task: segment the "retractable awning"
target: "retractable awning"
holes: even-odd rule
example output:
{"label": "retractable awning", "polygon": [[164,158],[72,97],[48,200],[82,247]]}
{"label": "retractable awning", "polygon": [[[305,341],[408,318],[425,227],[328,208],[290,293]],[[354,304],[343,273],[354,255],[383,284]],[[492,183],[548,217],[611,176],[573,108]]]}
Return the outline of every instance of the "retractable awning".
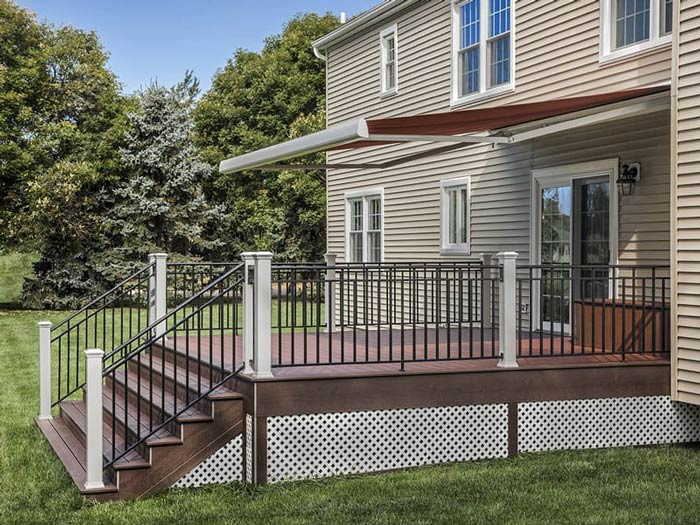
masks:
{"label": "retractable awning", "polygon": [[[662,110],[669,108],[668,85],[569,98],[555,99],[548,101],[421,115],[379,119],[357,118],[309,135],[264,148],[222,161],[219,168],[222,174],[245,170],[364,168],[382,169],[446,151],[479,143],[495,144],[520,142],[545,135],[579,127]],[[361,163],[343,162],[328,164],[300,164],[279,162],[315,152],[343,149],[352,149],[407,142],[436,143],[443,145],[429,150],[402,156],[380,163]]]}

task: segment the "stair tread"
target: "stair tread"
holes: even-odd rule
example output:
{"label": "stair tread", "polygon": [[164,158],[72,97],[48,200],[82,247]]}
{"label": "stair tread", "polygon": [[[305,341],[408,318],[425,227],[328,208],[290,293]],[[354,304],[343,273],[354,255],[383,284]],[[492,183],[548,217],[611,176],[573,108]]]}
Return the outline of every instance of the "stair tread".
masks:
{"label": "stair tread", "polygon": [[[152,403],[156,408],[163,409],[166,414],[171,415],[177,411],[185,408],[185,401],[177,398],[177,405],[173,401],[173,396],[165,392],[165,398],[163,401],[162,390],[158,388],[151,389],[149,383],[141,379],[141,391],[140,395],[142,402],[146,402],[146,412],[148,409],[148,404]],[[115,372],[115,379],[124,386],[126,380],[130,397],[129,400],[130,405],[136,404],[136,399],[132,400],[131,395],[138,396],[138,385],[137,381],[138,375],[134,370],[119,370]],[[177,418],[177,422],[189,422],[194,421],[211,420],[210,416],[198,410],[194,407],[189,407],[182,412]],[[107,387],[106,391],[109,390],[111,395],[111,389]]]}
{"label": "stair tread", "polygon": [[36,422],[45,437],[71,477],[73,481],[83,495],[118,492],[117,486],[108,480],[104,479],[104,487],[100,489],[92,489],[88,490],[84,488],[86,476],[85,460],[86,456],[85,447],[75,435],[69,426],[60,418],[46,419],[42,420],[37,418]]}
{"label": "stair tread", "polygon": [[[175,368],[174,364],[155,355],[150,355],[141,359],[141,366],[152,366],[154,373],[164,374],[167,379],[177,381],[178,387],[187,388],[187,381],[189,375],[189,388],[192,392],[197,390],[197,382],[200,381],[201,385],[200,391],[204,392],[210,389],[211,382],[206,374],[198,375],[194,370],[187,371],[184,366],[179,366]],[[208,398],[229,399],[233,399],[242,398],[242,395],[228,388],[224,385],[220,385],[207,395]]]}
{"label": "stair tread", "polygon": [[[139,412],[138,402],[133,399],[129,399],[127,411],[128,419],[128,427],[135,435],[140,424],[139,436],[145,436],[150,434],[148,402],[142,400],[141,407]],[[173,434],[164,427],[155,431],[153,435],[146,440],[146,445],[150,446],[154,446],[174,444],[181,444],[181,439]],[[115,411],[115,416],[120,423],[124,424],[124,411],[125,399],[120,393],[116,393],[114,401]],[[112,409],[112,390],[107,387],[103,393],[103,408],[107,413],[111,413]],[[153,425],[155,426],[161,422],[156,420]],[[139,419],[137,412],[141,413]]]}
{"label": "stair tread", "polygon": [[[74,400],[72,401],[65,401],[61,403],[61,410],[63,415],[74,423],[83,434],[85,434],[86,424],[85,405],[84,401]],[[131,468],[142,468],[151,466],[147,460],[140,455],[137,450],[131,450],[124,456],[115,462],[114,468],[120,469]],[[112,426],[103,421],[103,455],[109,460],[112,456]],[[115,450],[118,454],[125,450],[125,442],[123,438],[119,433],[115,433],[114,438]],[[84,443],[76,436],[77,440],[84,451]]]}

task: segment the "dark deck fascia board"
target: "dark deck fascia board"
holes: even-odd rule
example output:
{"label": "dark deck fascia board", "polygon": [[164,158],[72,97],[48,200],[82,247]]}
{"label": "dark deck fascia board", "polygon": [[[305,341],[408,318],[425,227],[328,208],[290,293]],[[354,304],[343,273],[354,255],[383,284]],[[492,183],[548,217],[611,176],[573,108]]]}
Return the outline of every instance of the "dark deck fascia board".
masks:
{"label": "dark deck fascia board", "polygon": [[491,404],[599,398],[670,395],[670,374],[668,360],[650,362],[610,363],[582,366],[545,366],[510,369],[432,372],[369,375],[296,377],[257,381],[241,376],[236,383],[236,390],[246,396],[246,410],[257,417],[270,417],[283,415],[468,405],[473,404]]}

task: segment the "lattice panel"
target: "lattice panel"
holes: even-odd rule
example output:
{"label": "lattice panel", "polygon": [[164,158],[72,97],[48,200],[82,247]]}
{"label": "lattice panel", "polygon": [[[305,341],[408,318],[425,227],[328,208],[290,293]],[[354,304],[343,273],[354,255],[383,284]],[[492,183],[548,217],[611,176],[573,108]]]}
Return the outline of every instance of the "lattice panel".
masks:
{"label": "lattice panel", "polygon": [[197,487],[202,485],[218,483],[225,483],[235,481],[241,481],[243,477],[242,466],[242,436],[239,435],[233,439],[179,480],[172,486],[176,488],[189,487]]}
{"label": "lattice panel", "polygon": [[249,483],[253,483],[253,418],[250,414],[246,414],[246,421],[245,436],[246,434],[245,447],[246,474],[245,481]]}
{"label": "lattice panel", "polygon": [[521,403],[518,407],[518,438],[520,451],[533,451],[563,449],[576,449],[691,442],[700,441],[700,407],[674,402],[667,396],[598,399]]}
{"label": "lattice panel", "polygon": [[370,472],[424,465],[507,456],[507,406],[501,404],[372,411],[270,417],[267,424],[268,452],[268,481],[273,482],[291,479],[312,478],[342,474]]}

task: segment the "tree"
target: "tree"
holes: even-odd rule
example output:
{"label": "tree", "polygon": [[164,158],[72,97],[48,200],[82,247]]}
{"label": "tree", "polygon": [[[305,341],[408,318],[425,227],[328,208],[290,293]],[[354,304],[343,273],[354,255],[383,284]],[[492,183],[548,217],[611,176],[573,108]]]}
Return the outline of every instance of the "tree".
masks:
{"label": "tree", "polygon": [[[240,50],[214,78],[210,91],[203,96],[194,113],[198,144],[208,162],[217,163],[222,159],[285,140],[301,132],[305,133],[321,129],[325,123],[325,64],[313,55],[311,42],[338,26],[338,20],[332,15],[307,14],[291,19],[281,35],[268,38],[261,54]],[[241,251],[251,249],[269,249],[282,259],[316,259],[322,254],[325,241],[325,184],[319,172],[269,172],[247,172],[220,176],[208,187],[210,194],[226,205],[230,211],[230,223],[224,230],[222,257],[234,257]]]}
{"label": "tree", "polygon": [[122,163],[130,175],[114,189],[116,201],[106,218],[109,246],[103,255],[106,265],[116,262],[144,261],[148,253],[162,251],[191,258],[204,255],[221,245],[216,233],[217,227],[226,217],[222,206],[210,206],[201,185],[213,174],[213,167],[201,159],[193,143],[191,113],[198,90],[198,81],[188,72],[184,80],[171,89],[153,84],[137,95],[138,108],[128,115],[130,127],[126,146],[122,151]]}
{"label": "tree", "polygon": [[30,13],[7,0],[0,0],[0,196],[0,246],[8,237],[10,221],[22,206],[22,185],[24,178],[36,167],[30,146],[35,135],[44,98],[43,90],[36,87],[45,85],[47,78],[46,69],[45,32]]}

